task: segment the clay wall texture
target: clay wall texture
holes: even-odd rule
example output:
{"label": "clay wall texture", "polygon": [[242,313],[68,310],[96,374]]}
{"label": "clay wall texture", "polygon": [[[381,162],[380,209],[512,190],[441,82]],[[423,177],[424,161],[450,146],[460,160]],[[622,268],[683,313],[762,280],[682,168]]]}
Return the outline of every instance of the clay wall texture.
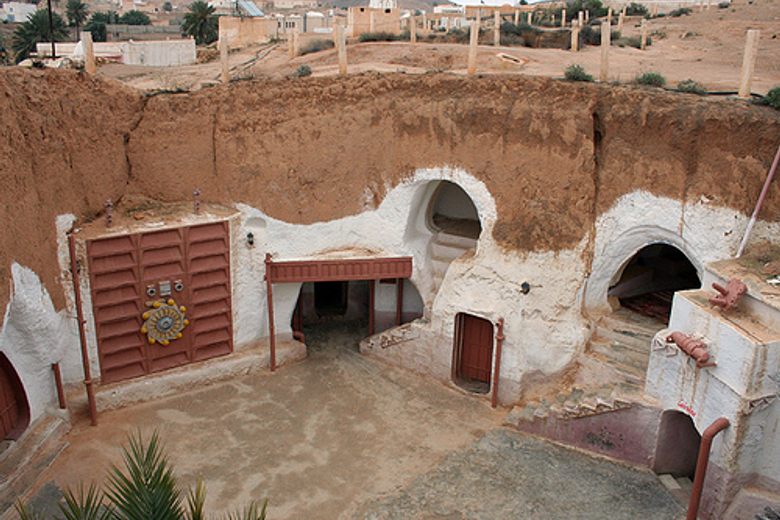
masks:
{"label": "clay wall texture", "polygon": [[[462,168],[484,183],[496,201],[497,217],[492,236],[502,248],[520,253],[570,250],[591,233],[597,218],[621,196],[637,190],[684,201],[700,201],[750,214],[771,162],[780,130],[780,114],[767,108],[634,88],[571,84],[542,78],[461,78],[450,76],[361,75],[342,79],[329,78],[274,82],[242,82],[189,94],[164,94],[147,97],[116,84],[72,72],[7,70],[0,73],[0,202],[3,230],[0,234],[0,305],[8,303],[10,266],[14,260],[39,274],[58,308],[64,304],[56,253],[55,216],[71,212],[83,220],[98,216],[105,201],[136,193],[163,201],[189,200],[193,187],[200,187],[204,200],[223,203],[244,202],[279,220],[302,224],[331,220],[375,208],[389,190],[420,168],[447,165]],[[780,185],[774,183],[761,218],[776,222],[780,219]]]}

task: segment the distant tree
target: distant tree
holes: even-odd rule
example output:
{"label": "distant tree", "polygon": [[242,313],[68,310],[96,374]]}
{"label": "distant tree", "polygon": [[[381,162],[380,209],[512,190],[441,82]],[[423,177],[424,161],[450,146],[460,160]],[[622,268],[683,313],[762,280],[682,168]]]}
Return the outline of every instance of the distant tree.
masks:
{"label": "distant tree", "polygon": [[[15,54],[15,62],[17,63],[29,57],[30,53],[36,51],[36,44],[40,42],[50,42],[52,39],[52,34],[49,30],[49,14],[47,9],[39,9],[28,18],[29,19],[17,27],[14,33],[12,43],[12,48]],[[54,41],[64,41],[68,36],[65,22],[59,14],[53,12],[53,37]]]}
{"label": "distant tree", "polygon": [[163,11],[167,12],[171,12],[173,10],[173,6],[171,2],[169,1],[165,1],[162,6]]}
{"label": "distant tree", "polygon": [[117,23],[119,17],[116,12],[112,11],[106,12],[97,12],[92,14],[84,30],[91,32],[92,34],[93,41],[98,42],[105,42],[107,39],[107,24]]}
{"label": "distant tree", "polygon": [[185,14],[182,29],[184,34],[193,37],[197,44],[208,44],[218,40],[218,21],[216,16],[214,16],[215,8],[209,5],[204,0],[196,0],[190,6],[190,12]]}
{"label": "distant tree", "polygon": [[4,40],[1,36],[0,39],[0,65],[6,65],[9,63],[9,59],[8,52],[5,46]]}
{"label": "distant tree", "polygon": [[131,10],[119,17],[119,24],[136,25],[151,25],[151,20],[148,15],[140,11],[136,10]]}
{"label": "distant tree", "polygon": [[66,6],[66,15],[70,26],[75,27],[76,35],[75,39],[78,41],[80,37],[80,28],[87,19],[88,15],[88,6],[80,0],[68,0]]}

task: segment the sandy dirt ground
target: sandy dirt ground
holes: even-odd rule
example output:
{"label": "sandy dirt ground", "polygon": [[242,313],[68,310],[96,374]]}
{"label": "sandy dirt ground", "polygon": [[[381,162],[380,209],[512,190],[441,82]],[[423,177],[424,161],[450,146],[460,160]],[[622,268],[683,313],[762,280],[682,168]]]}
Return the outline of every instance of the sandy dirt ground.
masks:
{"label": "sandy dirt ground", "polygon": [[[158,429],[184,486],[203,478],[208,489],[208,505],[212,511],[228,510],[252,499],[270,498],[270,518],[432,518],[426,504],[437,510],[460,511],[467,515],[447,518],[507,518],[499,513],[507,507],[543,514],[571,506],[572,501],[559,501],[553,485],[546,495],[533,498],[540,482],[566,482],[573,471],[584,474],[582,483],[571,487],[578,501],[590,502],[594,519],[629,489],[645,489],[620,502],[627,505],[616,511],[667,519],[676,506],[653,476],[524,437],[517,432],[495,433],[481,441],[487,432],[504,432],[499,426],[505,413],[461,392],[360,356],[355,348],[366,324],[358,324],[346,329],[336,326],[306,331],[311,357],[272,376],[249,377],[147,404],[102,414],[98,428],[80,425],[68,436],[69,446],[42,477],[30,505],[39,509],[52,509],[62,488],[100,479],[111,463],[120,461],[119,447],[130,432]],[[497,476],[494,469],[517,476],[497,488],[492,485]],[[450,469],[488,451],[481,464],[465,463],[470,469]],[[480,472],[485,479],[484,485],[472,485]],[[529,479],[530,473],[543,472],[541,480]],[[407,505],[404,496],[415,496],[414,505]],[[502,502],[490,497],[496,493],[506,495]],[[430,482],[431,489],[424,492],[420,482]],[[502,469],[494,462],[503,458],[507,464]]]}
{"label": "sandy dirt ground", "polygon": [[[713,91],[735,91],[738,87],[746,30],[761,29],[761,36],[752,92],[763,94],[780,82],[780,3],[776,0],[758,0],[749,5],[741,4],[721,10],[714,3],[710,9],[677,18],[665,17],[648,21],[653,43],[646,51],[613,46],[610,53],[610,81],[630,82],[642,72],[655,71],[665,75],[670,87],[687,78],[698,81]],[[437,71],[465,73],[467,50],[466,45],[392,42],[382,43],[349,44],[348,49],[349,71],[355,73],[368,71],[418,73]],[[578,53],[554,49],[480,46],[478,59],[480,73],[521,74],[561,77],[565,68],[572,64],[581,64],[590,74],[598,75],[601,51],[596,46],[586,46]],[[290,75],[302,64],[310,65],[315,76],[337,74],[337,58],[334,49],[289,59],[285,43],[232,51],[230,58],[231,74],[234,79],[263,76],[276,78]],[[120,80],[141,89],[196,89],[218,81],[220,67],[218,62],[160,69],[114,65],[101,66],[100,74]],[[639,18],[627,18],[623,36],[639,35]],[[511,55],[515,60],[501,59],[498,54]]]}

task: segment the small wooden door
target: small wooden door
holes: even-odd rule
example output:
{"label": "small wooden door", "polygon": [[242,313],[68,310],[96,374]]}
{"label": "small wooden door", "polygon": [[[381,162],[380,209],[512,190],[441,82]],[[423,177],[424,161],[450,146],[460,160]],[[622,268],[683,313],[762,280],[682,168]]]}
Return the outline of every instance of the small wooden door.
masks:
{"label": "small wooden door", "polygon": [[12,366],[4,354],[0,353],[0,440],[9,439],[16,440],[26,428],[29,422],[29,411],[26,398],[19,378]]}
{"label": "small wooden door", "polygon": [[490,384],[493,347],[493,324],[488,320],[467,314],[461,313],[456,318],[456,377],[462,381],[475,381]]}

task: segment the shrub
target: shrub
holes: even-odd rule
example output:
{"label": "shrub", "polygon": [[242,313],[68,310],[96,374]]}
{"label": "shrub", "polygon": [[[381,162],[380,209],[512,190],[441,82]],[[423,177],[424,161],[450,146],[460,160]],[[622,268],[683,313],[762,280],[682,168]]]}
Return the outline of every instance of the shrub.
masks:
{"label": "shrub", "polygon": [[679,17],[685,15],[690,15],[692,11],[690,8],[679,8],[669,12],[668,15],[671,17]]}
{"label": "shrub", "polygon": [[395,34],[387,32],[370,32],[361,34],[358,39],[361,42],[370,42],[391,41],[395,41],[399,40],[399,36]]}
{"label": "shrub", "polygon": [[655,72],[646,72],[636,77],[635,82],[641,85],[657,87],[661,87],[665,86],[666,82],[665,78],[659,73]]}
{"label": "shrub", "polygon": [[565,69],[564,74],[565,79],[569,81],[590,82],[594,80],[593,76],[587,74],[583,67],[575,64],[571,65]]}
{"label": "shrub", "polygon": [[594,26],[587,25],[582,28],[580,32],[580,36],[582,40],[585,44],[592,45],[600,45],[601,41],[601,37],[600,26]]}
{"label": "shrub", "polygon": [[[641,49],[641,37],[637,36],[632,36],[630,37],[620,38],[616,40],[613,40],[612,44],[621,47],[632,47],[637,49]],[[651,39],[648,37],[646,41],[647,46],[651,45]]]}
{"label": "shrub", "polygon": [[301,64],[294,73],[293,75],[296,77],[305,77],[309,76],[313,73],[312,72],[311,68],[307,65],[305,64]]}
{"label": "shrub", "polygon": [[760,103],[771,107],[777,110],[780,110],[780,86],[771,89],[762,99]]}
{"label": "shrub", "polygon": [[678,83],[677,88],[679,92],[691,93],[699,95],[705,95],[707,92],[703,85],[691,79],[687,79]]}
{"label": "shrub", "polygon": [[639,3],[631,2],[626,9],[626,14],[629,16],[644,16],[648,14],[648,10],[647,7]]}
{"label": "shrub", "polygon": [[334,42],[330,39],[316,39],[310,41],[301,47],[300,51],[300,55],[304,55],[330,49],[334,47]]}
{"label": "shrub", "polygon": [[718,4],[718,8],[721,9],[726,9],[730,7],[731,5],[732,4],[728,1],[724,1],[719,3]]}

